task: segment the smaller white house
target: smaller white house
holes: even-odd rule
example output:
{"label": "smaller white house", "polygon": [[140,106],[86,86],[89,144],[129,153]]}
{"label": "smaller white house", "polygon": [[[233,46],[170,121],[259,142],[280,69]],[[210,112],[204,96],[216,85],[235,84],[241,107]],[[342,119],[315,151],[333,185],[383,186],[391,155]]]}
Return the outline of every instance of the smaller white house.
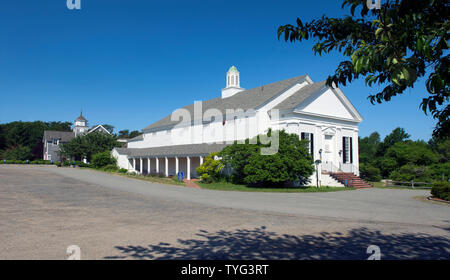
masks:
{"label": "smaller white house", "polygon": [[195,169],[202,163],[205,156],[212,152],[218,151],[237,140],[252,138],[269,130],[285,130],[289,133],[295,133],[302,139],[310,140],[310,152],[315,160],[321,160],[318,174],[311,177],[311,184],[315,184],[318,177],[323,185],[341,185],[325,173],[344,172],[359,175],[358,140],[358,124],[362,121],[362,117],[340,89],[328,87],[324,81],[315,83],[308,75],[299,76],[247,90],[241,88],[240,73],[233,65],[226,74],[226,86],[219,97],[209,100],[192,104],[179,109],[162,119],[144,128],[142,135],[128,141],[128,148],[117,148],[112,151],[113,156],[117,158],[120,167],[143,174],[154,173],[162,173],[167,176],[176,175],[180,170],[188,180],[197,176]]}

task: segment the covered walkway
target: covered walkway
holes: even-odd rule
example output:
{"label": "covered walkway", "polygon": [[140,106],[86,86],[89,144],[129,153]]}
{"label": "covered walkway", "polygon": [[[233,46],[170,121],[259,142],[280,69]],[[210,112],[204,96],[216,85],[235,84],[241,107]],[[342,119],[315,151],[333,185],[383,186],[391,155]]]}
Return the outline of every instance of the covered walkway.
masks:
{"label": "covered walkway", "polygon": [[141,174],[162,175],[167,177],[172,176],[177,176],[178,172],[183,172],[183,177],[188,180],[197,177],[196,168],[202,164],[205,157],[211,153],[222,150],[227,144],[194,144],[190,145],[181,145],[160,147],[148,148],[115,148],[112,155],[117,158],[119,167]]}

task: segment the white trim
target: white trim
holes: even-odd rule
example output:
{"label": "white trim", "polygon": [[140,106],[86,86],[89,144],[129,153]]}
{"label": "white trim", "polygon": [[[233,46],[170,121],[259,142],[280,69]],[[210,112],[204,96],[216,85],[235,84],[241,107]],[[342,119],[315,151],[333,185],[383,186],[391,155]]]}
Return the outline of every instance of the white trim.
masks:
{"label": "white trim", "polygon": [[92,132],[93,132],[99,128],[103,129],[102,130],[110,135],[111,135],[111,133],[101,125],[98,125],[88,130],[87,134],[91,133]]}

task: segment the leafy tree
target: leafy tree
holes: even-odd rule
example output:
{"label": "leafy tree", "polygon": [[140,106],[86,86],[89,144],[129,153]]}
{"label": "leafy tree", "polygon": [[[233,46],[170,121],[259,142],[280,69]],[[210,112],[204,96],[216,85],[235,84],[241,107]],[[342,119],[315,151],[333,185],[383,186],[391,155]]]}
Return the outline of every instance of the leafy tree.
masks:
{"label": "leafy tree", "polygon": [[[225,164],[230,164],[233,168],[236,174],[234,178],[235,182],[242,183],[269,186],[281,186],[286,183],[291,182],[298,182],[302,184],[307,182],[314,171],[313,161],[308,149],[308,143],[304,139],[302,142],[296,134],[289,134],[284,131],[279,131],[279,148],[278,152],[272,155],[262,155],[260,151],[266,145],[262,145],[258,136],[256,144],[251,144],[248,138],[244,144],[234,144],[225,148],[220,154],[223,158]],[[269,131],[267,136],[270,136],[271,131]]]}
{"label": "leafy tree", "polygon": [[252,154],[247,165],[244,168],[244,182],[250,184],[276,186],[280,186],[286,183],[293,182],[298,182],[303,185],[308,182],[309,178],[314,172],[313,160],[308,150],[308,142],[299,140],[298,134],[289,134],[284,131],[280,131],[279,136],[279,148],[278,152],[272,155],[262,155],[259,151]]}
{"label": "leafy tree", "polygon": [[[423,99],[420,105],[424,113],[431,112],[437,123],[433,134],[439,138],[448,138],[450,131],[449,113],[450,109],[448,102],[449,98],[450,56],[448,52],[448,42],[450,38],[449,2],[442,0],[408,0],[386,1],[382,4],[381,9],[369,9],[366,0],[343,0],[342,8],[350,7],[351,14],[342,18],[330,18],[326,16],[304,23],[301,19],[297,19],[296,26],[290,24],[279,27],[278,32],[278,38],[284,36],[285,41],[301,41],[315,38],[317,40],[313,48],[315,54],[328,53],[334,51],[338,51],[348,58],[340,63],[334,74],[328,77],[327,82],[329,86],[349,83],[360,77],[365,77],[366,85],[371,86],[378,83],[384,87],[380,92],[369,96],[369,100],[373,103],[377,102],[390,101],[392,97],[403,93],[414,86],[421,77],[427,77],[426,86],[429,96]],[[355,13],[356,9],[360,9],[360,16]]]}
{"label": "leafy tree", "polygon": [[48,130],[71,131],[71,122],[44,122],[40,121],[30,122],[24,122],[18,121],[0,125],[0,145],[0,149],[6,149],[8,148],[13,149],[18,146],[27,147],[32,151],[32,155],[29,160],[42,158],[42,149],[37,146],[42,146],[42,141],[44,130]]}
{"label": "leafy tree", "polygon": [[118,137],[124,139],[130,139],[138,136],[142,134],[142,133],[136,130],[130,132],[129,130],[122,130],[120,131],[119,132]]}
{"label": "leafy tree", "polygon": [[378,132],[373,132],[370,136],[362,138],[359,139],[359,152],[360,156],[359,157],[360,163],[366,163],[371,162],[375,158],[377,149],[380,144],[380,136]]}
{"label": "leafy tree", "polygon": [[450,139],[440,139],[432,138],[428,143],[431,148],[439,157],[439,161],[443,163],[449,162],[450,160]]}
{"label": "leafy tree", "polygon": [[86,158],[90,161],[93,155],[101,152],[110,151],[115,147],[119,147],[122,145],[117,142],[114,136],[102,133],[90,133],[90,134],[78,136],[72,139],[68,142],[61,145],[60,151],[61,155],[79,160]]}
{"label": "leafy tree", "polygon": [[129,138],[129,130],[123,130],[119,131],[118,137],[121,138]]}
{"label": "leafy tree", "polygon": [[381,171],[381,174],[383,178],[388,178],[390,174],[392,171],[397,169],[400,167],[397,162],[394,158],[386,157],[382,157],[376,161]]}
{"label": "leafy tree", "polygon": [[360,177],[368,181],[377,182],[379,182],[381,179],[381,175],[380,169],[375,167],[369,163],[361,163],[359,167],[360,173]]}
{"label": "leafy tree", "polygon": [[6,139],[4,134],[4,130],[3,126],[0,125],[0,151],[5,148],[6,148]]}
{"label": "leafy tree", "polygon": [[244,179],[244,170],[245,166],[249,163],[249,157],[258,151],[258,146],[254,144],[249,144],[251,140],[247,139],[244,144],[239,144],[235,143],[224,148],[219,154],[225,166],[232,169],[233,173],[230,178],[233,183],[243,183]]}
{"label": "leafy tree", "polygon": [[435,180],[447,181],[448,178],[450,178],[450,162],[447,162],[445,163],[434,164],[429,167],[429,170],[430,168],[432,178]]}
{"label": "leafy tree", "polygon": [[102,125],[109,133],[113,134],[114,130],[114,126],[108,124],[104,124]]}
{"label": "leafy tree", "polygon": [[425,142],[421,141],[408,141],[406,142],[398,142],[393,146],[386,152],[386,156],[395,159],[397,163],[397,166],[402,166],[408,164],[420,165],[425,166],[433,164],[438,162],[438,158],[436,154],[429,148]]}
{"label": "leafy tree", "polygon": [[132,131],[131,131],[129,135],[130,140],[132,138],[134,138],[142,134],[142,133],[136,130]]}
{"label": "leafy tree", "polygon": [[407,164],[403,166],[398,170],[395,170],[391,173],[390,178],[397,181],[410,181],[431,182],[432,180],[432,174],[430,169],[426,166],[420,166],[412,164]]}
{"label": "leafy tree", "polygon": [[[110,151],[103,151],[105,152],[100,152],[93,155],[92,158],[92,165],[96,168],[100,168],[112,165],[116,165],[116,160],[115,158],[111,156]],[[118,167],[114,168],[117,169],[117,168]]]}
{"label": "leafy tree", "polygon": [[3,152],[3,156],[2,154],[3,159],[12,160],[31,160],[32,156],[30,147],[22,146],[18,146],[12,147]]}
{"label": "leafy tree", "polygon": [[377,150],[377,155],[379,156],[383,156],[390,147],[399,142],[402,142],[410,138],[410,135],[402,128],[399,127],[394,129],[391,133],[384,138],[383,142],[378,145]]}
{"label": "leafy tree", "polygon": [[212,153],[206,157],[202,165],[201,165],[196,169],[198,174],[199,174],[202,181],[208,183],[210,183],[214,181],[219,181],[222,176],[221,173],[224,167],[224,164],[219,159],[215,159],[215,157],[220,153],[216,152]]}

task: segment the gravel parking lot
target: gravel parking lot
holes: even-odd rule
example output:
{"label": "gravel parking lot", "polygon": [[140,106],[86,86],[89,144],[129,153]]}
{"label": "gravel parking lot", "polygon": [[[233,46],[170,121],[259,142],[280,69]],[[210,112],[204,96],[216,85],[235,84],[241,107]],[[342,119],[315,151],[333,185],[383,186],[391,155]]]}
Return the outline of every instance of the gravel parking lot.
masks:
{"label": "gravel parking lot", "polygon": [[374,189],[325,193],[251,193],[214,191],[151,183],[90,170],[36,166],[24,166],[2,165],[0,169],[0,259],[65,259],[68,245],[78,245],[81,249],[81,259],[365,259],[369,256],[366,252],[368,245],[377,245],[381,248],[382,259],[450,259],[450,206],[423,202],[414,198],[429,195],[429,191],[413,190],[394,190]]}

